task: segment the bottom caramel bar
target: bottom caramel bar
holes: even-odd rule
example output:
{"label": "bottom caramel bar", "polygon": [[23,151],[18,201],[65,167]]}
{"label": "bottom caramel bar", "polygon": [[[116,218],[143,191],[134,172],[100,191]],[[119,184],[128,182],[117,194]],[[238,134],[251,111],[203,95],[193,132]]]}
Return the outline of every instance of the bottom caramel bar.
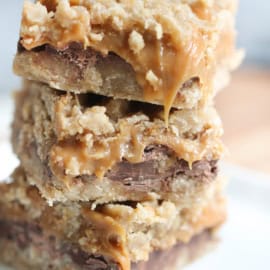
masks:
{"label": "bottom caramel bar", "polygon": [[[23,238],[28,243],[16,242],[1,235],[0,244],[1,251],[0,256],[1,261],[8,265],[21,270],[38,269],[85,270],[118,270],[119,266],[113,262],[108,260],[104,257],[95,255],[87,254],[77,249],[68,252],[64,251],[62,254],[59,252],[52,254],[55,250],[55,247],[52,241],[43,242],[38,245],[36,242],[30,242],[28,237]],[[133,263],[131,269],[134,270],[178,270],[202,256],[216,247],[218,240],[210,230],[206,230],[198,235],[193,237],[189,243],[179,243],[167,250],[153,252],[147,262]],[[17,226],[16,226],[16,231],[21,230],[21,234],[26,232],[24,227]],[[8,232],[2,230],[8,229],[1,223],[1,233]],[[12,226],[8,228],[9,234],[15,228]],[[42,250],[42,249],[45,246],[51,250],[46,249]]]}
{"label": "bottom caramel bar", "polygon": [[222,195],[223,180],[219,179],[212,184],[208,198],[198,198],[202,203],[196,206],[178,205],[169,201],[156,200],[141,202],[129,201],[118,203],[100,205],[93,209],[91,202],[75,203],[58,203],[51,208],[40,195],[36,187],[28,185],[26,177],[23,170],[19,168],[13,175],[10,183],[0,184],[0,246],[2,262],[20,269],[55,269],[74,270],[79,269],[102,270],[157,269],[174,269],[178,263],[177,257],[186,263],[202,250],[201,245],[211,238],[211,231],[224,222],[226,216],[224,199]]}

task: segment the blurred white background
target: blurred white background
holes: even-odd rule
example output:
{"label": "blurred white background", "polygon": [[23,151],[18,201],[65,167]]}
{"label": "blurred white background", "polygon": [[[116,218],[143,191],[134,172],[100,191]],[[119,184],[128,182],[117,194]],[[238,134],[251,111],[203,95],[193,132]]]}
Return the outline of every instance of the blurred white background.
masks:
{"label": "blurred white background", "polygon": [[0,92],[1,94],[9,92],[15,90],[19,85],[19,79],[13,75],[12,70],[12,60],[16,51],[16,49],[20,24],[21,10],[22,10],[23,0],[11,0],[9,1],[2,1],[0,12],[0,31],[1,35],[0,48]]}

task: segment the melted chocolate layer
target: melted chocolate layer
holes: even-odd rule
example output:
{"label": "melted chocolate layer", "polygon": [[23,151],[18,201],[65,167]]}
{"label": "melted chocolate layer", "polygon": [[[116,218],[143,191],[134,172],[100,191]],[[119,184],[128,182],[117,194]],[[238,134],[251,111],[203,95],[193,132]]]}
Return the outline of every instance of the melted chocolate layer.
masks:
{"label": "melted chocolate layer", "polygon": [[163,167],[159,166],[161,158],[173,156],[173,152],[167,147],[158,145],[153,145],[145,149],[144,156],[144,162],[135,164],[124,161],[120,163],[106,175],[111,180],[118,181],[135,190],[161,190],[168,191],[170,190],[170,186],[176,176],[186,177],[196,181],[210,182],[216,178],[218,170],[216,160],[209,161],[205,160],[198,161],[193,163],[192,168],[189,167],[188,162],[182,159],[176,159],[174,163]]}

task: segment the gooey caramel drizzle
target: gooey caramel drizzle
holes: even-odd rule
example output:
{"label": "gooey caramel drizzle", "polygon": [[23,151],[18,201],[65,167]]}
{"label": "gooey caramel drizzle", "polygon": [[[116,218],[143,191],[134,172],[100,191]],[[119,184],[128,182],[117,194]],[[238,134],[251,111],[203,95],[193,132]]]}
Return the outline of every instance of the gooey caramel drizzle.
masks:
{"label": "gooey caramel drizzle", "polygon": [[[102,250],[102,254],[107,257],[120,264],[122,270],[130,270],[130,266],[131,266],[129,253],[127,248],[126,237],[126,232],[124,228],[115,220],[109,216],[103,214],[95,211],[92,211],[85,206],[81,211],[84,221],[89,224],[86,224],[91,227],[90,232],[91,234],[94,227],[97,231],[97,234],[99,238],[100,249]],[[91,251],[91,242],[88,244],[87,242],[85,245],[86,250],[90,248]],[[85,232],[87,236],[87,228]]]}
{"label": "gooey caramel drizzle", "polygon": [[[199,0],[190,5],[184,4],[179,1],[149,0],[141,1],[111,0],[107,1],[71,0],[67,1],[61,0],[42,0],[36,4],[26,3],[24,7],[21,32],[21,44],[29,50],[45,44],[49,44],[58,49],[63,49],[72,42],[78,42],[83,43],[85,47],[91,47],[105,55],[111,52],[115,53],[132,65],[137,77],[138,82],[144,90],[145,101],[154,101],[163,104],[165,108],[165,121],[168,126],[169,113],[178,92],[184,83],[190,79],[196,77],[200,79],[201,88],[204,96],[212,92],[212,83],[217,62],[231,54],[233,50],[234,38],[226,39],[226,43],[230,49],[220,54],[216,55],[220,45],[224,43],[222,32],[225,32],[234,37],[234,33],[231,28],[227,29],[215,29],[216,18],[215,14],[218,10],[217,5],[210,6],[204,1]],[[134,32],[138,37],[134,41],[136,46],[140,46],[136,52],[130,44],[130,38]],[[214,42],[213,33],[217,34],[221,37]],[[39,20],[35,14],[39,14]]]}

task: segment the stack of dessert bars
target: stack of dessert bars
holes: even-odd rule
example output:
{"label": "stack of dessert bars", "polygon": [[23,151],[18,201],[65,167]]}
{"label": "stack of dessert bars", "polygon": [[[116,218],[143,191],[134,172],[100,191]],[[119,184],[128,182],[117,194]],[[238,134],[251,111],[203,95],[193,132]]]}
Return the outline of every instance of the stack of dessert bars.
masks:
{"label": "stack of dessert bars", "polygon": [[236,7],[235,0],[59,0],[41,0],[24,3],[20,38],[14,64],[15,73],[24,78],[22,90],[16,93],[16,109],[12,137],[13,148],[21,163],[12,176],[11,182],[0,185],[0,233],[1,261],[18,269],[42,269],[66,270],[87,269],[91,270],[172,269],[179,263],[178,258],[182,258],[181,264],[189,261],[206,248],[202,245],[212,238],[212,234],[226,219],[226,211],[222,178],[218,174],[218,161],[225,150],[221,141],[222,125],[213,105],[213,98],[216,92],[227,84],[230,71],[239,64],[241,56],[235,49],[234,19]]}

